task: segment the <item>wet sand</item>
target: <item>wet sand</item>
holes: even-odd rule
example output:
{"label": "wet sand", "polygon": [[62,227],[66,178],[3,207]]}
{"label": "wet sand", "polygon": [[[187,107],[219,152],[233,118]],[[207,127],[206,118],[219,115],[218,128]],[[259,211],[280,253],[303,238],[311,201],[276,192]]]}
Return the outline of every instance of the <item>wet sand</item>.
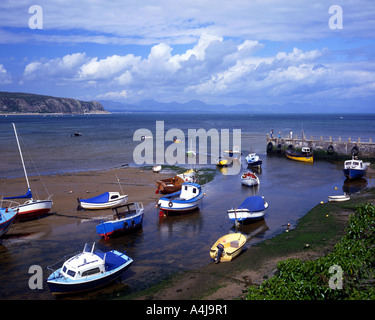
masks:
{"label": "wet sand", "polygon": [[[157,200],[159,196],[155,194],[156,188],[155,181],[169,177],[175,173],[168,170],[161,171],[160,173],[155,173],[150,170],[142,170],[141,168],[129,167],[108,170],[106,171],[92,171],[50,175],[39,177],[34,176],[29,178],[34,198],[39,199],[44,199],[52,194],[53,205],[51,213],[57,216],[78,216],[81,218],[90,217],[90,218],[103,214],[103,210],[89,211],[77,211],[77,198],[90,198],[108,191],[117,191],[124,194],[128,194],[129,198],[128,202],[142,202],[145,206]],[[4,197],[15,195],[19,195],[27,189],[25,179],[23,178],[4,179],[0,180],[2,186]],[[25,223],[16,223],[10,231],[8,236],[17,231],[20,226],[23,230],[27,224],[33,221]],[[41,226],[40,222],[51,223],[64,223],[64,218],[59,221],[46,219],[39,219],[37,226],[43,228],[46,226]],[[17,200],[13,200],[22,203],[22,199]]]}

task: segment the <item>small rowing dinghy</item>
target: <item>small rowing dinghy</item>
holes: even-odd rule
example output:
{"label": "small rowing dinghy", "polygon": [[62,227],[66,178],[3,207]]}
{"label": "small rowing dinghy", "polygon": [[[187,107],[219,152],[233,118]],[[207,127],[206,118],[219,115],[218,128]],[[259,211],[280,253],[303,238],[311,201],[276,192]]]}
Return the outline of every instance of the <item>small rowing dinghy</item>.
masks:
{"label": "small rowing dinghy", "polygon": [[350,200],[350,196],[348,195],[339,195],[335,196],[329,196],[328,198],[330,203],[331,202],[337,202],[346,201]]}
{"label": "small rowing dinghy", "polygon": [[246,172],[242,174],[241,179],[241,184],[249,187],[259,185],[260,183],[259,177],[257,177],[254,173],[250,172]]}

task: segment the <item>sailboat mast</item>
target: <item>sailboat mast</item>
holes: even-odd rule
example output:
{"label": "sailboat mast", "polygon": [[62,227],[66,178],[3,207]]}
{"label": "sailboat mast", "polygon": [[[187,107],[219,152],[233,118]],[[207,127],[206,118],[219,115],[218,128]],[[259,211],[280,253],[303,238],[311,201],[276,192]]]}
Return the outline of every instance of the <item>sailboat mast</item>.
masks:
{"label": "sailboat mast", "polygon": [[18,137],[15,125],[16,124],[12,123],[15,134],[18,147],[22,163],[25,176],[28,188],[29,189],[31,190],[27,174],[26,169],[24,162],[22,153]]}

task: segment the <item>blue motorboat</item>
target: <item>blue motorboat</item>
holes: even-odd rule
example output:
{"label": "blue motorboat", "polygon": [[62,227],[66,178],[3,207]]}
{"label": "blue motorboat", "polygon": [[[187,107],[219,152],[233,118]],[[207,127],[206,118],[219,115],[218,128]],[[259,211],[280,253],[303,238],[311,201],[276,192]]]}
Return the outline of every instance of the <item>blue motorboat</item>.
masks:
{"label": "blue motorboat", "polygon": [[128,203],[124,205],[113,208],[111,209],[114,213],[113,220],[103,221],[98,225],[96,227],[97,234],[103,237],[107,240],[109,236],[116,232],[120,232],[129,231],[133,230],[142,226],[144,211],[144,207],[142,202],[138,203]]}
{"label": "blue motorboat", "polygon": [[361,160],[355,159],[351,159],[353,160],[348,160],[344,162],[344,167],[343,171],[345,176],[349,179],[358,179],[363,177],[366,173],[367,169],[370,164],[369,162],[364,162]]}
{"label": "blue motorboat", "polygon": [[14,222],[16,217],[18,213],[18,209],[6,208],[0,208],[0,237],[1,237],[6,234],[13,222]]}
{"label": "blue motorboat", "polygon": [[248,197],[236,208],[229,209],[227,212],[230,220],[235,221],[253,221],[258,220],[264,218],[265,213],[268,207],[268,204],[262,196],[252,196]]}
{"label": "blue motorboat", "polygon": [[47,268],[52,271],[51,275],[47,278],[47,283],[52,294],[56,295],[71,294],[92,290],[107,284],[119,278],[130,266],[133,261],[130,257],[116,250],[112,250],[105,253],[95,249],[95,243],[92,243],[91,249],[87,243],[83,251],[77,254],[65,261],[61,268],[55,271],[53,270],[52,266]]}

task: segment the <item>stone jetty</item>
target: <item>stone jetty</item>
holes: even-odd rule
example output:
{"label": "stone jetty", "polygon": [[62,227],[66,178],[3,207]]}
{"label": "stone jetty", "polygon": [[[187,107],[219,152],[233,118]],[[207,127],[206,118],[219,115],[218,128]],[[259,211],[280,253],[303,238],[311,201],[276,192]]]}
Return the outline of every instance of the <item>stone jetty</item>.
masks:
{"label": "stone jetty", "polygon": [[354,155],[361,159],[370,159],[375,160],[375,144],[371,138],[365,141],[360,138],[348,138],[344,140],[339,137],[336,139],[332,139],[332,137],[325,139],[322,137],[315,138],[312,136],[309,138],[302,134],[301,138],[293,134],[292,138],[289,134],[285,137],[271,137],[267,133],[267,154],[283,154],[288,149],[300,149],[303,147],[310,147],[314,153],[314,158],[319,159],[340,159],[344,158],[346,159],[350,158]]}

